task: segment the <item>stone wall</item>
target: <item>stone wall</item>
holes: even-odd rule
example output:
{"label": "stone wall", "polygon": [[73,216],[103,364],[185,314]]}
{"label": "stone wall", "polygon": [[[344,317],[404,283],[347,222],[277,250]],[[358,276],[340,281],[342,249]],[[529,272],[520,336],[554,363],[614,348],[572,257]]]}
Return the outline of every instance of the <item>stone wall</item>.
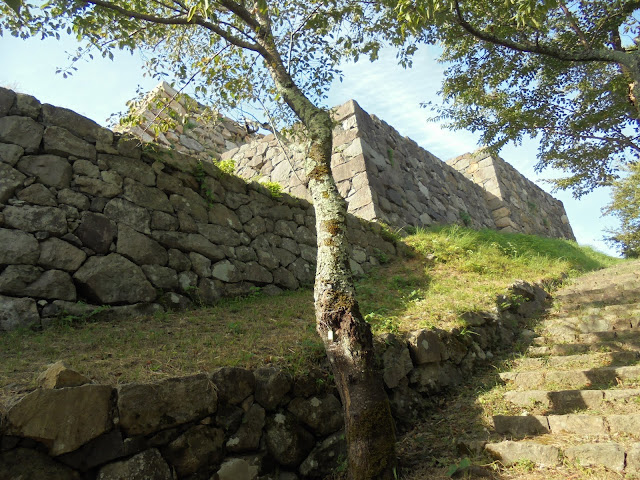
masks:
{"label": "stone wall", "polygon": [[[214,163],[151,145],[142,145],[132,137],[118,135],[71,111],[38,102],[35,98],[0,88],[0,282],[0,331],[21,327],[36,327],[63,313],[81,314],[102,305],[111,306],[110,314],[151,313],[168,308],[185,308],[196,302],[210,305],[222,296],[238,296],[260,288],[269,294],[313,283],[316,257],[315,218],[311,203],[285,195],[275,198],[267,188],[221,172]],[[380,226],[349,216],[348,233],[352,246],[351,267],[359,275],[378,263],[378,258],[394,256],[396,247],[380,235]]]}
{"label": "stone wall", "polygon": [[492,155],[483,148],[472,154],[468,153],[447,161],[447,163],[484,189],[486,200],[497,228],[504,231],[519,232],[560,238],[575,239],[562,202],[552,197],[516,171],[513,167],[498,156]]}
{"label": "stone wall", "polygon": [[[332,110],[335,122],[332,171],[340,192],[347,201],[349,212],[363,219],[385,223],[396,228],[458,223],[475,228],[491,228],[506,231],[562,238],[575,239],[562,204],[523,176],[499,157],[490,155],[483,150],[459,156],[445,163],[378,118],[363,111],[355,101],[351,100]],[[152,120],[158,115],[176,124],[176,131],[169,131],[154,138],[136,126],[131,132],[147,141],[153,141],[203,159],[232,159],[236,165],[236,173],[247,180],[279,183],[284,191],[300,198],[309,199],[304,173],[305,143],[284,136],[248,134],[247,127],[217,116],[217,122],[206,123],[212,116],[205,107],[186,96],[178,94],[164,82],[151,92],[140,111],[145,119]],[[181,103],[167,101],[173,98],[180,99]]]}
{"label": "stone wall", "polygon": [[[45,478],[49,480],[124,480],[150,478],[157,480],[187,479],[192,480],[277,480],[318,479],[345,468],[346,453],[341,402],[326,369],[319,368],[299,377],[292,377],[284,371],[271,367],[258,368],[254,371],[227,366],[211,373],[168,379],[152,384],[97,385],[59,363],[53,365],[38,379],[41,387],[23,396],[0,403],[0,478]],[[466,333],[427,329],[414,332],[404,338],[392,335],[383,336],[376,344],[377,355],[394,416],[400,429],[409,428],[424,415],[430,397],[460,383],[498,351],[510,348],[516,338],[525,342],[534,333],[522,331],[523,320],[542,307],[547,295],[540,287],[519,282],[512,286],[507,297],[517,295],[520,300],[507,310],[468,313]],[[505,297],[498,301],[503,306],[510,304]]]}
{"label": "stone wall", "polygon": [[128,132],[147,143],[154,143],[206,161],[219,158],[222,153],[261,137],[249,132],[246,127],[199,103],[188,95],[179,93],[166,82],[162,82],[139,101],[132,105],[130,116],[134,119],[132,125],[126,121],[114,129],[118,132]]}

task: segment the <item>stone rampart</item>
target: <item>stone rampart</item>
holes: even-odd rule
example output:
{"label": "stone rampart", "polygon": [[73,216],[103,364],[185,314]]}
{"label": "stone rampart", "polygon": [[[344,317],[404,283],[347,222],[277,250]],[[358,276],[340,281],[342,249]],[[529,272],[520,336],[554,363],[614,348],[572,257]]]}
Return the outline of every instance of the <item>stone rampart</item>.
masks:
{"label": "stone rampart", "polygon": [[[475,228],[491,228],[506,231],[562,238],[575,239],[562,204],[523,176],[502,159],[480,150],[473,154],[468,153],[450,160],[445,163],[375,116],[367,114],[355,101],[351,100],[333,110],[335,122],[332,171],[340,192],[347,201],[349,213],[370,221],[382,222],[396,228],[458,223]],[[178,130],[157,134],[156,142],[206,160],[212,158],[233,159],[237,174],[248,180],[279,183],[284,191],[300,198],[309,199],[304,172],[306,149],[303,142],[283,136],[249,134],[246,127],[220,117],[209,125],[203,119],[212,117],[206,108],[163,83],[152,92],[140,111],[145,119],[151,120],[158,115],[174,123]],[[153,141],[150,128],[141,136],[140,127],[131,131],[147,141]],[[222,145],[220,131],[234,138],[225,140],[226,151]],[[205,130],[214,132],[211,136]]]}
{"label": "stone rampart", "polygon": [[[265,187],[219,171],[214,163],[118,135],[71,111],[38,102],[35,98],[0,88],[0,272],[0,331],[21,327],[36,327],[65,312],[75,315],[95,311],[98,305],[110,306],[110,314],[151,313],[168,308],[185,308],[194,302],[211,304],[221,297],[246,294],[259,287],[270,293],[313,283],[316,257],[315,219],[311,203],[285,194],[276,197]],[[352,246],[351,267],[357,275],[378,264],[378,259],[395,255],[395,246],[380,235],[381,227],[352,216],[348,217],[348,235]]]}
{"label": "stone rampart", "polygon": [[446,162],[484,189],[486,201],[496,226],[500,230],[562,238],[575,239],[562,202],[554,198],[522,175],[514,168],[497,155],[492,155],[482,148],[476,152],[451,159]]}

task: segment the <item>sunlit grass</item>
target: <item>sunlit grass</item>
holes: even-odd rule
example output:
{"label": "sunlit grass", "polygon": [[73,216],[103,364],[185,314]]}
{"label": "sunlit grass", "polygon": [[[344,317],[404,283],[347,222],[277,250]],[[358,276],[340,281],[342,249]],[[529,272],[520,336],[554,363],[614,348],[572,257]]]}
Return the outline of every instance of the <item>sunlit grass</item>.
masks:
{"label": "sunlit grass", "polygon": [[[6,394],[33,388],[38,374],[50,363],[61,360],[98,382],[114,384],[135,381],[151,381],[168,377],[210,371],[221,366],[240,366],[279,365],[294,374],[303,373],[324,361],[323,345],[315,331],[312,291],[302,290],[271,297],[259,295],[244,299],[226,300],[214,307],[179,313],[162,314],[152,317],[106,322],[79,321],[74,323],[61,319],[43,331],[18,331],[0,335],[0,391]],[[571,242],[521,235],[449,227],[420,231],[404,239],[413,256],[381,266],[356,284],[362,313],[372,325],[375,333],[392,332],[401,334],[420,328],[435,327],[445,329],[464,326],[461,313],[494,308],[496,296],[516,279],[535,281],[545,278],[559,278],[562,273],[575,275],[620,261]]]}

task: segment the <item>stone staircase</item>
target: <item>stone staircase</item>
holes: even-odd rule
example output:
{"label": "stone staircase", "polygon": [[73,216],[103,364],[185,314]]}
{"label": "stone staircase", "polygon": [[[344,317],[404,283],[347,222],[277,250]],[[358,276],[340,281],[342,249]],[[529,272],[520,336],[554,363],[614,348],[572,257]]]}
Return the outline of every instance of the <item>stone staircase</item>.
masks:
{"label": "stone staircase", "polygon": [[618,473],[625,478],[640,478],[640,262],[628,262],[581,277],[555,294],[553,310],[540,326],[539,333],[523,358],[514,361],[512,370],[499,374],[505,389],[502,399],[504,415],[493,414],[493,436],[500,435],[504,440],[487,444],[484,449],[506,466],[528,463],[543,467],[563,466],[569,468],[595,467]]}

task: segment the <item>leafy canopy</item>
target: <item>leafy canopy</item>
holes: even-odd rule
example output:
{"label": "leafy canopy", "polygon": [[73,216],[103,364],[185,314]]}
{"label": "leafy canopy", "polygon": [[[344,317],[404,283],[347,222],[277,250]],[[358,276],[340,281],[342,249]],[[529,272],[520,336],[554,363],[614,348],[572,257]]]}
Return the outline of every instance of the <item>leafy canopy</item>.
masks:
{"label": "leafy canopy", "polygon": [[638,50],[640,24],[637,17],[640,2],[636,0],[575,0],[567,3],[563,0],[397,0],[390,3],[399,28],[390,33],[395,41],[413,49],[421,42],[440,43],[444,49],[440,60],[448,65],[442,90],[444,105],[434,108],[437,113],[434,119],[448,121],[450,127],[482,133],[481,141],[497,150],[508,142],[520,143],[525,136],[540,137],[538,171],[550,166],[566,171],[568,177],[554,181],[556,187],[571,190],[578,197],[614,180],[621,167],[638,158],[640,151],[640,136],[638,118],[640,103],[640,54]]}
{"label": "leafy canopy", "polygon": [[628,176],[617,180],[613,183],[612,200],[604,209],[604,213],[611,214],[617,217],[620,222],[620,226],[618,229],[608,232],[612,235],[608,239],[611,244],[619,248],[625,257],[632,258],[636,258],[640,257],[640,163],[635,163],[628,167]]}
{"label": "leafy canopy", "polygon": [[[272,116],[284,102],[265,63],[263,35],[270,34],[276,56],[269,57],[269,62],[280,64],[297,88],[313,101],[322,102],[330,83],[340,76],[339,63],[346,56],[356,56],[362,52],[375,56],[380,44],[374,39],[364,40],[364,33],[372,15],[376,15],[377,7],[355,4],[345,0],[309,0],[304,2],[285,0],[264,1],[162,0],[145,1],[139,0],[54,0],[34,3],[21,0],[0,0],[0,35],[5,33],[24,38],[33,36],[61,38],[64,33],[71,35],[86,44],[74,54],[72,65],[61,72],[69,76],[77,69],[76,63],[97,53],[112,59],[115,50],[140,51],[145,59],[147,74],[182,86],[193,81],[196,98],[223,108],[232,108],[257,100],[261,106],[269,105]],[[263,20],[268,22],[268,31],[259,24]],[[291,120],[291,110],[284,118]]]}

